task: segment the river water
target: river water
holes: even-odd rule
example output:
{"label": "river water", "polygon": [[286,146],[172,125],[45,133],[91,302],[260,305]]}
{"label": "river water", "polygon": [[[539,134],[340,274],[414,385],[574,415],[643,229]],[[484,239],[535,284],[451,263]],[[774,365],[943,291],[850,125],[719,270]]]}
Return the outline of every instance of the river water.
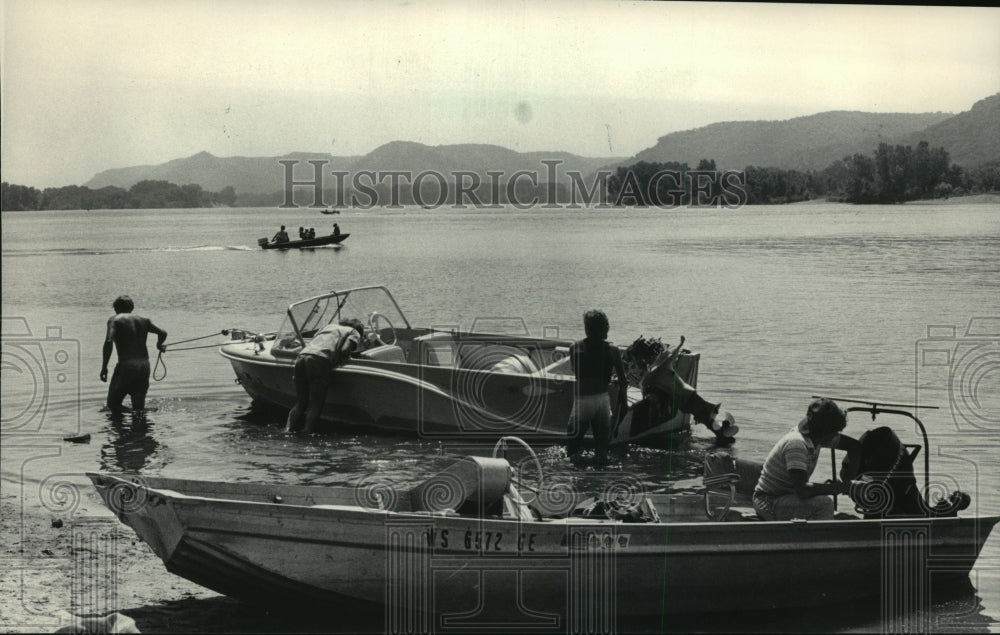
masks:
{"label": "river water", "polygon": [[[761,461],[775,440],[801,418],[812,394],[941,407],[920,412],[929,432],[932,475],[972,494],[976,512],[1000,514],[1000,210],[995,204],[859,206],[819,203],[739,209],[347,210],[335,217],[310,209],[229,209],[3,213],[3,475],[46,497],[46,484],[61,479],[87,487],[86,470],[131,471],[185,478],[347,485],[375,471],[398,483],[418,481],[453,460],[458,450],[434,441],[357,432],[301,438],[280,434],[282,414],[254,408],[215,348],[167,351],[149,394],[146,420],[114,420],[101,410],[107,386],[98,380],[104,326],[116,295],[129,293],[138,312],[170,332],[168,343],[217,333],[227,328],[274,331],[288,303],[325,291],[367,284],[388,285],[412,324],[471,327],[479,320],[504,320],[535,334],[581,337],[583,311],[601,307],[611,318],[610,339],[624,344],[641,335],[677,341],[702,355],[698,389],[734,415],[741,429],[733,454]],[[929,612],[910,616],[933,631],[1000,630],[1000,536],[992,536],[967,587],[936,591]],[[888,628],[877,604],[848,611],[732,617],[713,616],[653,626],[676,630],[867,631]],[[606,471],[635,475],[653,492],[693,488],[712,440],[706,429],[678,439],[672,450],[638,450]],[[255,240],[273,234],[281,224],[329,233],[335,220],[350,237],[342,246],[290,252],[261,251]],[[583,489],[607,475],[570,462],[561,448],[538,448],[545,470],[577,477]],[[858,435],[873,424],[855,413],[846,432]],[[91,444],[65,445],[62,436],[90,432]],[[913,429],[898,425],[900,437],[917,443]],[[219,344],[220,336],[187,345]]]}

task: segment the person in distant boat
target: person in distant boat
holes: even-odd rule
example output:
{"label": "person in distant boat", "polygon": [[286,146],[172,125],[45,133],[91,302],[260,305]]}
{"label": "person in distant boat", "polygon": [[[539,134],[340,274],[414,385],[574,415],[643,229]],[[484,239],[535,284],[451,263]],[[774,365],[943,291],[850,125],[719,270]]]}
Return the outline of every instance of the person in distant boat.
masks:
{"label": "person in distant boat", "polygon": [[333,235],[338,237],[341,233],[338,223],[334,223],[333,228]]}
{"label": "person in distant boat", "polygon": [[306,239],[307,237],[305,228],[300,226],[299,231],[299,238],[302,239]]}
{"label": "person in distant boat", "polygon": [[315,230],[314,228],[310,228],[307,232],[307,239],[314,239],[315,237]]}
{"label": "person in distant boat", "polygon": [[272,238],[271,243],[285,243],[289,242],[289,237],[285,227],[285,225],[281,225],[280,229]]}
{"label": "person in distant boat", "polygon": [[296,359],[293,376],[296,394],[296,403],[289,413],[285,432],[295,432],[304,425],[305,433],[312,433],[318,424],[333,377],[334,368],[343,363],[355,352],[362,348],[362,338],[364,334],[364,326],[359,320],[354,319],[342,321],[338,324],[331,323],[318,332],[314,336],[299,353]]}
{"label": "person in distant boat", "polygon": [[570,347],[569,354],[573,371],[576,378],[574,401],[568,424],[570,439],[567,445],[567,454],[574,455],[578,453],[587,430],[592,430],[595,446],[595,460],[599,465],[605,461],[611,428],[612,416],[609,391],[612,372],[616,373],[619,386],[619,417],[625,412],[627,381],[623,361],[619,349],[607,341],[609,322],[605,312],[598,310],[590,310],[585,313],[583,318],[586,337],[573,343]]}
{"label": "person in distant boat", "polygon": [[122,295],[115,299],[113,306],[115,313],[107,322],[106,338],[103,347],[102,364],[100,378],[102,382],[107,382],[108,366],[113,348],[117,350],[117,361],[108,390],[107,407],[115,413],[124,410],[122,403],[126,395],[131,396],[131,406],[134,411],[145,410],[145,399],[149,388],[150,366],[145,337],[151,332],[157,335],[157,349],[161,352],[165,350],[166,331],[158,327],[149,319],[132,314],[134,303],[128,295]]}
{"label": "person in distant boat", "polygon": [[[760,517],[766,520],[789,520],[795,518],[810,520],[830,520],[834,518],[834,506],[831,495],[846,494],[850,492],[850,480],[821,483],[810,483],[809,479],[816,467],[822,447],[829,447],[847,451],[849,465],[857,462],[861,447],[858,441],[840,432],[846,427],[846,413],[831,399],[817,399],[810,404],[805,418],[778,441],[767,456],[753,496],[754,507]],[[841,470],[842,478],[851,471]]]}

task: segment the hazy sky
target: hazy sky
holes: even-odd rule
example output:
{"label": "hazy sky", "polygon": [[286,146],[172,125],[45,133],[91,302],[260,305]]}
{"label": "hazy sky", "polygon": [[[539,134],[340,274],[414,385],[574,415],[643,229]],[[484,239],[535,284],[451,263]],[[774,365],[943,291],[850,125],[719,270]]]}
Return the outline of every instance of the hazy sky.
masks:
{"label": "hazy sky", "polygon": [[564,150],[587,156],[628,156],[652,145],[664,134],[726,120],[784,119],[830,110],[889,112],[962,112],[980,99],[1000,91],[1000,9],[980,8],[694,3],[641,3],[576,0],[552,2],[382,2],[178,0],[3,0],[2,108],[2,180],[40,187],[81,184],[102,169],[163,162],[205,150],[219,156],[265,156],[297,151],[364,154],[393,139],[430,144],[491,143],[517,150]]}

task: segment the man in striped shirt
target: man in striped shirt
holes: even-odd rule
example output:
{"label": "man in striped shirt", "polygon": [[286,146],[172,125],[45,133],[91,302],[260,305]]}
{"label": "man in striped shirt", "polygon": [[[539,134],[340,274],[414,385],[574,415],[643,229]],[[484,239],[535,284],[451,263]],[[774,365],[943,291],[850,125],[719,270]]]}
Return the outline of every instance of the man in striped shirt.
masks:
{"label": "man in striped shirt", "polygon": [[305,433],[312,433],[318,424],[333,377],[333,369],[347,360],[353,353],[361,348],[361,339],[364,333],[364,326],[358,319],[344,320],[339,324],[331,323],[315,334],[298,355],[294,369],[294,379],[296,394],[296,404],[290,411],[285,431],[294,432],[305,423]]}
{"label": "man in striped shirt", "polygon": [[822,447],[829,447],[847,451],[853,462],[861,448],[858,441],[839,432],[846,427],[846,414],[831,399],[817,399],[810,404],[805,418],[778,441],[767,457],[753,496],[754,507],[760,517],[766,520],[789,520],[795,518],[811,520],[829,520],[834,518],[834,505],[830,496],[849,492],[850,482],[809,483],[809,479],[815,469]]}

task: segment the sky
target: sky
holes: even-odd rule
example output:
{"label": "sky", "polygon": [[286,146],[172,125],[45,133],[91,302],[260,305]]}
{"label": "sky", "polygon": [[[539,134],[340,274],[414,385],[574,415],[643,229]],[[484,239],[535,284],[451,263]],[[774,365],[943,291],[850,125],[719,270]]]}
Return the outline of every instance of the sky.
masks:
{"label": "sky", "polygon": [[979,100],[1000,91],[1000,10],[984,7],[895,6],[670,2],[643,3],[581,0],[466,2],[443,0],[392,2],[229,0],[2,0],[2,180],[41,188],[77,184],[108,168],[156,164],[206,151],[218,156],[274,156],[299,151],[361,156],[392,140],[429,144],[490,143],[520,151],[559,150],[592,157],[630,156],[655,144],[660,136],[721,121],[780,120],[834,110],[881,112],[964,112]]}

